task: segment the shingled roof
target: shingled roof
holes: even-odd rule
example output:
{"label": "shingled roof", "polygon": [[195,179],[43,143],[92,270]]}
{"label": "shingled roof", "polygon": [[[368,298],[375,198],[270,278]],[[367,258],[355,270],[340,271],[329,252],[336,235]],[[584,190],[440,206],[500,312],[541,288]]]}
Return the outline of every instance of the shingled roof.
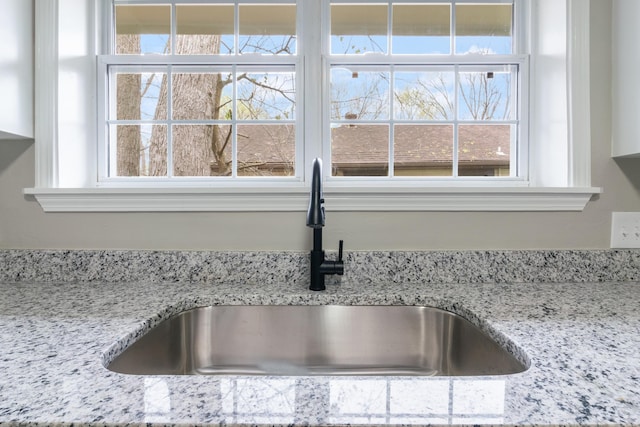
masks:
{"label": "shingled roof", "polygon": [[[453,159],[453,125],[397,125],[394,130],[394,156],[396,166],[429,166],[445,163],[450,164]],[[332,162],[338,164],[367,163],[386,163],[388,156],[389,127],[377,125],[351,125],[332,129]],[[468,125],[459,127],[459,163],[503,165],[509,163],[510,132],[509,125]]]}
{"label": "shingled roof", "polygon": [[[394,143],[395,168],[433,167],[451,165],[453,158],[453,125],[417,124],[402,124],[395,126]],[[389,125],[352,124],[331,129],[332,147],[332,165],[337,168],[372,167],[376,166],[385,167],[388,161],[389,139]],[[293,163],[295,149],[293,125],[243,125],[238,127],[238,158],[241,163],[259,165],[271,168]],[[458,133],[459,143],[459,167],[480,166],[508,167],[510,158],[510,148],[511,130],[509,125],[460,125]]]}

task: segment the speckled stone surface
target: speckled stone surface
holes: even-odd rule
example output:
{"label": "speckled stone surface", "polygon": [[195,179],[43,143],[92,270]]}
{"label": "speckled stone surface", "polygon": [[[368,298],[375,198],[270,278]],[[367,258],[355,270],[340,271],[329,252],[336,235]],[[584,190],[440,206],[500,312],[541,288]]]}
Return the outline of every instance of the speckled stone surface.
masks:
{"label": "speckled stone surface", "polygon": [[[267,284],[290,283],[303,286],[309,276],[308,253],[288,252],[232,252],[88,250],[84,251],[44,250],[0,250],[0,281],[53,282],[78,282],[95,281],[112,282],[153,280],[163,282],[212,283],[223,281],[228,284]],[[423,283],[514,283],[542,282],[549,283],[575,282],[640,281],[640,250],[552,250],[522,251],[444,251],[422,252],[346,252],[344,277],[327,277],[330,282],[348,284]]]}
{"label": "speckled stone surface", "polygon": [[[38,283],[26,281],[0,283],[0,425],[277,425],[488,425],[503,426],[524,425],[565,426],[640,425],[640,282],[447,284],[373,283],[331,285],[324,293],[308,291],[304,286],[284,282],[253,285],[216,281],[206,284],[156,281],[114,282],[78,283]],[[185,308],[209,304],[424,304],[457,311],[528,357],[532,365],[526,372],[508,376],[474,377],[401,377],[137,376],[110,372],[102,365],[136,335],[170,314]]]}

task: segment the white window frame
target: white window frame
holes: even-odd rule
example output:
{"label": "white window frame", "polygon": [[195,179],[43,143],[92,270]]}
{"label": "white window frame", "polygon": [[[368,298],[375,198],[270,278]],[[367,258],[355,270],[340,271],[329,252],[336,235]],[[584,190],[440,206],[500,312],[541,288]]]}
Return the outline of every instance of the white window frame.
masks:
{"label": "white window frame", "polygon": [[[173,68],[180,69],[203,67],[203,71],[216,67],[230,69],[235,76],[236,69],[279,70],[291,67],[296,71],[296,99],[304,87],[302,55],[255,55],[251,54],[233,55],[120,55],[110,52],[116,46],[103,46],[109,54],[97,57],[98,100],[97,105],[99,127],[110,122],[123,122],[110,119],[115,115],[106,109],[115,107],[113,88],[115,84],[115,78],[109,74],[109,66],[130,67],[140,67],[157,66],[166,68],[170,73]],[[277,177],[251,177],[237,178],[235,166],[232,177],[174,177],[172,173],[165,177],[129,177],[111,176],[108,169],[113,169],[114,156],[108,154],[114,147],[105,139],[109,133],[101,128],[98,131],[98,170],[97,187],[114,188],[173,186],[185,187],[190,186],[223,186],[245,188],[255,186],[258,179],[260,186],[282,186],[299,185],[303,184],[302,132],[296,131],[295,172],[293,176]],[[304,105],[297,99],[295,110],[295,120],[284,124],[294,124],[297,130],[303,129],[303,117]],[[110,10],[104,20],[108,28],[107,43],[112,44],[116,37],[113,33],[114,23],[113,10]],[[265,121],[252,120],[246,124],[283,124],[273,120]],[[237,165],[237,149],[234,136],[232,155],[232,164]],[[234,119],[228,123],[232,125],[234,135],[241,121]],[[176,26],[174,21],[171,37],[174,51],[176,36]],[[170,126],[174,123],[170,117],[156,122]],[[117,4],[144,4],[143,2],[123,0]],[[256,5],[256,0],[241,0],[236,3],[236,7],[244,2]],[[172,161],[171,150],[168,151],[167,164],[170,170]],[[295,4],[295,0],[279,0],[278,4]],[[169,1],[155,0],[153,4],[173,4]],[[236,22],[236,41],[238,37],[238,26]],[[195,4],[189,0],[185,4]]]}
{"label": "white window frame", "polygon": [[[130,187],[134,186],[153,187],[160,185],[196,186],[204,184],[216,185],[253,186],[258,178],[262,184],[285,185],[302,181],[302,149],[301,133],[296,131],[295,172],[293,176],[277,177],[250,177],[237,179],[235,167],[232,177],[175,177],[171,174],[167,177],[136,177],[110,176],[109,169],[114,169],[115,156],[108,154],[115,147],[107,140],[108,132],[102,129],[98,133],[98,170],[97,187]],[[202,57],[187,56],[167,58],[162,56],[157,56],[151,59],[145,58],[126,58],[116,55],[107,55],[98,57],[98,126],[102,128],[113,122],[128,124],[123,120],[118,121],[108,119],[115,114],[107,112],[107,106],[114,107],[115,100],[106,101],[108,96],[114,97],[108,91],[108,86],[114,87],[115,77],[109,74],[108,68],[112,66],[125,70],[129,69],[135,71],[156,65],[170,72],[177,68],[181,73],[188,69],[206,72],[211,70],[211,63]],[[272,58],[268,61],[263,58],[245,56],[244,58],[230,59],[216,59],[215,67],[227,69],[235,75],[237,69],[246,70],[250,69],[276,71],[282,71],[292,67],[298,70],[302,70],[302,61],[296,59],[292,60],[284,57]],[[286,122],[277,122],[273,120],[254,121],[246,122],[247,125],[263,124],[294,124],[297,130],[302,128],[302,106],[296,106],[296,116],[294,120]],[[146,120],[148,124],[155,123],[168,126],[182,122],[167,119],[154,121]],[[242,120],[233,119],[227,123],[234,126],[246,124]],[[233,141],[232,162],[237,163],[236,143]],[[172,165],[171,151],[169,151],[167,161],[168,169]],[[203,124],[212,122],[192,120],[193,124]],[[296,77],[296,86],[300,87],[304,83]]]}
{"label": "white window frame", "polygon": [[[387,68],[392,72],[406,66],[415,67],[448,66],[457,71],[459,67],[470,66],[512,65],[518,67],[518,79],[512,83],[513,92],[516,96],[514,107],[516,111],[516,119],[501,121],[469,121],[465,124],[502,124],[518,121],[517,134],[513,136],[509,166],[518,173],[502,177],[458,176],[459,167],[458,156],[458,136],[453,137],[453,174],[449,177],[411,177],[394,175],[393,148],[394,144],[390,142],[389,149],[390,157],[388,165],[392,177],[375,177],[365,176],[333,177],[325,170],[326,181],[329,186],[341,187],[358,186],[383,186],[390,185],[417,187],[524,187],[529,185],[528,160],[528,108],[529,56],[521,53],[527,50],[527,22],[515,22],[512,38],[513,50],[517,53],[507,54],[477,55],[453,55],[455,38],[452,34],[450,41],[452,50],[450,55],[373,53],[364,55],[350,54],[331,54],[329,38],[324,36],[319,52],[312,55],[322,57],[322,68],[325,74],[321,93],[313,93],[314,98],[331,99],[330,86],[330,71],[332,66],[378,66]],[[390,0],[323,0],[326,4],[322,11],[324,26],[320,34],[331,34],[329,3],[342,4],[374,3],[385,5],[390,4]],[[324,102],[317,114],[323,116],[323,158],[331,159],[330,128],[330,102]],[[408,124],[413,123],[446,124],[456,126],[463,122],[457,118],[445,121],[406,121],[395,119],[391,110],[389,119],[369,122],[389,125],[391,134],[395,123]],[[525,10],[525,2],[521,0],[513,0],[515,18],[522,20]],[[464,0],[464,4],[475,3],[486,3],[486,0]],[[423,0],[411,0],[398,2],[404,4],[425,2]],[[387,26],[391,28],[393,16],[389,12]],[[492,0],[492,3],[511,3],[511,0]],[[456,80],[456,98],[460,81]],[[452,7],[457,1],[452,0]],[[451,18],[455,19],[453,12]],[[393,82],[390,86],[392,92]]]}
{"label": "white window frame", "polygon": [[[240,186],[201,185],[107,188],[97,186],[96,119],[96,94],[86,89],[97,86],[96,54],[105,51],[96,34],[101,34],[103,6],[111,2],[87,2],[83,0],[36,0],[36,187],[23,190],[25,194],[34,196],[45,210],[50,212],[217,211],[305,211],[307,206],[310,168],[305,168],[301,182],[279,185],[267,182]],[[564,57],[567,115],[563,117],[567,127],[559,132],[548,131],[544,99],[533,93],[530,134],[533,148],[530,158],[530,181],[527,187],[497,186],[467,182],[463,185],[416,186],[401,182],[388,183],[360,182],[350,185],[335,185],[329,180],[324,184],[327,209],[334,211],[580,211],[600,189],[591,186],[590,169],[590,128],[589,79],[589,2],[578,0],[536,0],[536,10],[529,13],[531,26],[539,25],[548,15],[555,16],[557,10],[545,11],[563,5],[566,21],[558,30],[566,44]],[[313,158],[322,154],[322,124],[312,107],[303,111],[305,147],[302,166],[311,164]],[[313,84],[322,78],[320,58],[304,57],[304,90],[308,97]],[[550,132],[560,143],[561,151],[557,174],[549,178],[542,168],[543,160],[555,159],[552,144],[543,144]],[[547,65],[534,54],[531,60],[531,77],[534,85],[548,72]],[[299,44],[319,42],[310,27],[322,25],[314,18],[301,23],[306,29]],[[548,49],[544,41],[532,41],[532,50]],[[303,1],[297,7],[320,7],[320,2]],[[79,120],[76,116],[94,117],[94,122]],[[530,0],[518,0],[525,2],[533,9]],[[76,40],[74,31],[83,36]]]}

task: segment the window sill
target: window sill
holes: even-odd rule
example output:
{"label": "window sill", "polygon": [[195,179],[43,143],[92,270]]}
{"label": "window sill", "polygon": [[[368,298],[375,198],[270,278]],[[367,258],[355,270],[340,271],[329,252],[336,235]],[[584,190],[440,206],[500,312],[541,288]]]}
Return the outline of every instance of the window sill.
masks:
{"label": "window sill", "polygon": [[[306,211],[308,203],[308,190],[301,187],[267,189],[255,188],[190,188],[93,188],[89,189],[71,188],[24,188],[25,195],[34,197],[46,212],[191,212]],[[569,188],[464,188],[457,187],[412,188],[363,188],[355,190],[351,188],[325,188],[326,209],[332,211],[538,211],[582,211],[591,198],[601,192],[600,188],[591,187]]]}

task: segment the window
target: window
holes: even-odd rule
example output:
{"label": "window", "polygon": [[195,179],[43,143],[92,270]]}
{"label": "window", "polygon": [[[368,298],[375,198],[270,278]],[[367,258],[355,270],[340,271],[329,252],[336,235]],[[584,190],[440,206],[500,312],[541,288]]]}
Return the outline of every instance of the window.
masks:
{"label": "window", "polygon": [[527,56],[518,55],[515,22],[521,3],[517,1],[449,2],[403,2],[371,1],[361,4],[332,0],[330,8],[330,45],[328,63],[331,95],[329,109],[331,176],[377,177],[450,180],[467,178],[527,180],[527,140],[526,127],[527,112],[522,103],[528,87],[526,79]]}
{"label": "window", "polygon": [[296,4],[279,1],[259,4],[237,2],[210,2],[195,4],[174,1],[157,4],[114,0],[110,50],[116,54],[102,57],[100,71],[107,79],[105,142],[100,151],[100,182],[137,177],[165,182],[186,177],[191,178],[215,177],[223,178],[298,176],[296,157],[301,150],[297,109],[299,94],[297,84],[300,67],[297,52],[296,21]]}
{"label": "window", "polygon": [[[598,188],[590,188],[589,87],[588,3],[563,1],[538,3],[526,0],[458,1],[299,0],[143,1],[86,2],[68,0],[36,3],[36,114],[36,188],[26,190],[48,211],[306,210],[310,163],[315,156],[324,158],[325,195],[333,210],[581,210]],[[474,105],[489,104],[475,93],[491,93],[495,87],[500,98],[482,116]],[[217,103],[211,101],[210,91],[203,91],[186,81],[200,81],[221,86]],[[206,146],[201,154],[189,149],[196,141]],[[198,45],[197,40],[215,40],[214,44]]]}
{"label": "window", "polygon": [[[322,153],[330,162],[330,177],[449,179],[465,177],[526,180],[527,136],[521,99],[526,99],[526,55],[516,55],[515,18],[518,1],[414,3],[374,0],[361,3],[323,0],[323,25],[309,28],[296,23],[316,11],[308,6],[297,11],[295,2],[271,1],[259,3],[223,0],[193,4],[174,0],[154,3],[114,0],[109,48],[113,55],[103,56],[99,72],[106,77],[105,138],[100,150],[100,183],[136,178],[166,182],[186,177],[193,178],[301,177],[303,168],[299,154],[306,150],[299,110],[314,109],[313,99],[327,99],[322,105]],[[304,74],[299,57],[313,60],[322,57],[324,76],[310,94],[297,84]],[[322,42],[297,45],[298,38],[312,40],[305,32]]]}

